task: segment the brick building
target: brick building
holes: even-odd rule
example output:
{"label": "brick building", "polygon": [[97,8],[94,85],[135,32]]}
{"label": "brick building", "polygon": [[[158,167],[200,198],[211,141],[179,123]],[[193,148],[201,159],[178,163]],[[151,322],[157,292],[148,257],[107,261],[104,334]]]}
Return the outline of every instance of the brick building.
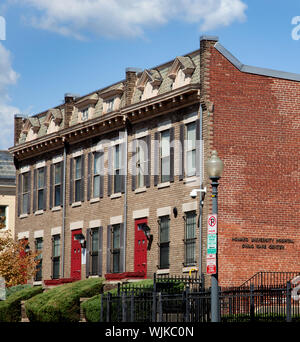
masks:
{"label": "brick building", "polygon": [[[42,266],[35,281],[70,278],[79,279],[91,276],[104,276],[108,279],[152,277],[153,273],[164,274],[185,274],[197,266],[199,273],[206,273],[206,240],[207,218],[211,211],[210,184],[203,164],[215,148],[224,163],[224,174],[220,181],[218,227],[219,280],[221,285],[239,285],[259,271],[299,271],[299,241],[298,225],[299,209],[297,188],[299,180],[297,151],[300,144],[299,129],[300,75],[264,69],[243,65],[221,45],[216,37],[201,37],[200,49],[148,70],[126,69],[126,79],[84,96],[66,94],[64,103],[39,114],[26,118],[15,116],[15,142],[10,151],[14,157],[17,173],[16,239],[27,238],[31,248],[42,249]],[[200,185],[208,191],[201,206],[201,197],[191,198],[190,191]],[[148,236],[143,232],[150,228]]]}
{"label": "brick building", "polygon": [[8,231],[14,236],[15,216],[15,203],[16,181],[16,177],[15,175],[16,171],[14,165],[12,156],[9,152],[5,150],[1,150],[0,153],[0,219],[1,217],[0,226],[0,233]]}

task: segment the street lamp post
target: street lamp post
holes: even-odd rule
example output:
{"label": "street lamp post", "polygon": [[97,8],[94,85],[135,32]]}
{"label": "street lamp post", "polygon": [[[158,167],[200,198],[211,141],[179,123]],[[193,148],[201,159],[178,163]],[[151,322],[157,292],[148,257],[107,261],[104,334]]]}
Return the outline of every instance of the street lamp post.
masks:
{"label": "street lamp post", "polygon": [[[218,185],[219,185],[218,181],[221,177],[224,166],[222,160],[218,156],[216,151],[212,151],[212,156],[207,162],[206,166],[207,166],[208,175],[211,181],[212,189],[212,214],[217,216],[218,212]],[[212,322],[220,322],[220,308],[219,297],[218,274],[218,239],[217,238],[216,255],[216,273],[211,275],[211,318]]]}

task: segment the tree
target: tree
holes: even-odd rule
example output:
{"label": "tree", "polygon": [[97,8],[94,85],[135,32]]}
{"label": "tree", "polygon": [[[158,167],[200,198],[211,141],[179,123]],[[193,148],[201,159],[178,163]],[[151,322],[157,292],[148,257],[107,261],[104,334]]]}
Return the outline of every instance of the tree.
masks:
{"label": "tree", "polygon": [[0,274],[5,280],[6,286],[9,287],[14,286],[20,284],[24,284],[35,275],[36,271],[36,267],[40,261],[36,258],[40,253],[29,250],[28,239],[23,239],[16,241],[12,238],[9,232],[5,232],[0,234]]}

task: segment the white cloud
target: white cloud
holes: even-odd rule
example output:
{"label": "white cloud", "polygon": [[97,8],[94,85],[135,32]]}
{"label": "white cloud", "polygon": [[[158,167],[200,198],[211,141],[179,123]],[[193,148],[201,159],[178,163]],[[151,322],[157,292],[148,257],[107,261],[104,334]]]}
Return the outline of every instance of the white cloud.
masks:
{"label": "white cloud", "polygon": [[19,113],[19,109],[11,105],[10,104],[10,99],[8,93],[8,86],[16,84],[17,80],[19,76],[13,69],[11,63],[11,55],[9,51],[0,43],[0,121],[1,125],[0,136],[0,149],[6,149],[9,147],[13,146],[14,122],[14,114]]}
{"label": "white cloud", "polygon": [[27,20],[36,27],[51,31],[68,36],[72,36],[78,39],[82,39],[90,33],[107,37],[133,37],[142,36],[146,27],[156,27],[167,23],[172,20],[181,20],[186,22],[199,24],[200,30],[205,31],[212,30],[218,27],[226,26],[235,21],[241,21],[245,20],[245,12],[247,7],[242,0],[63,0],[14,0],[22,4],[27,5],[35,10]]}

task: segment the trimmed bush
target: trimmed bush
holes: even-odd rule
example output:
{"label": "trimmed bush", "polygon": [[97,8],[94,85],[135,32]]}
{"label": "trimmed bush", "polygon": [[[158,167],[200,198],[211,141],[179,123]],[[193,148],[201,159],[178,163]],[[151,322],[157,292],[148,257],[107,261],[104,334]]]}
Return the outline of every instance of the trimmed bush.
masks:
{"label": "trimmed bush", "polygon": [[[99,322],[101,314],[101,293],[89,299],[81,304],[85,317],[88,322]],[[144,280],[123,285],[123,289],[127,287],[133,288],[136,287],[145,286],[148,291],[152,291],[153,287],[153,280],[151,279]],[[117,321],[117,302],[112,303],[112,321]],[[119,289],[115,288],[104,293],[111,293],[113,295],[117,295],[118,290]],[[103,309],[104,319],[105,321],[106,309],[106,303],[104,302]]]}
{"label": "trimmed bush", "polygon": [[25,304],[26,313],[30,322],[78,322],[80,318],[80,297],[90,297],[94,296],[102,291],[104,278],[92,278],[90,279],[82,280],[62,285],[57,286],[29,300]]}
{"label": "trimmed bush", "polygon": [[18,285],[6,288],[6,298],[7,298],[11,295],[17,292],[27,288],[32,287],[32,285],[26,284],[21,284],[19,285]]}
{"label": "trimmed bush", "polygon": [[4,301],[0,301],[0,322],[19,322],[21,319],[21,301],[29,299],[41,293],[43,290],[41,286],[33,286],[35,287],[30,286],[20,290],[13,293]]}

